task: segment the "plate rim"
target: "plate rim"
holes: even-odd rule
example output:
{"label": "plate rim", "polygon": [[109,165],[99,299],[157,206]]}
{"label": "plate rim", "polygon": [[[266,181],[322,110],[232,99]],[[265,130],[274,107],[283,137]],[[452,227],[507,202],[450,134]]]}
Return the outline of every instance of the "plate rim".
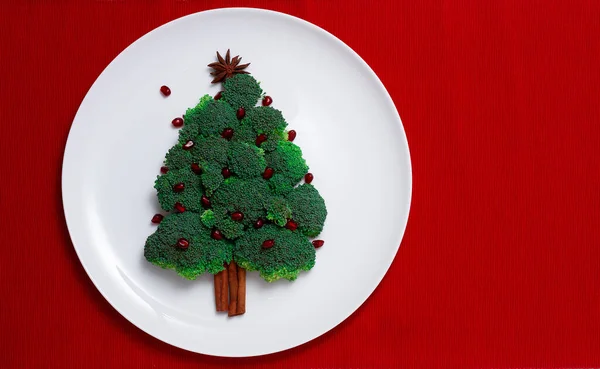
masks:
{"label": "plate rim", "polygon": [[[404,236],[410,216],[410,211],[412,204],[412,190],[413,186],[412,163],[408,140],[401,117],[391,96],[380,78],[365,60],[352,48],[332,33],[304,19],[285,13],[268,9],[248,7],[226,7],[206,10],[185,15],[172,20],[154,28],[132,42],[114,57],[100,73],[91,85],[78,107],[67,136],[61,167],[61,197],[65,221],[71,242],[78,258],[88,277],[102,296],[110,305],[115,310],[138,329],[166,344],[191,352],[216,357],[254,357],[274,354],[296,348],[321,336],[334,329],[356,312],[377,289],[394,261]],[[235,354],[221,355],[208,352],[202,352],[167,341],[149,331],[133,316],[122,311],[90,272],[76,244],[74,233],[75,224],[67,208],[66,199],[69,195],[65,191],[65,185],[69,180],[70,176],[65,167],[70,150],[73,145],[73,132],[81,109],[94,87],[102,76],[119,57],[134,45],[158,31],[186,18],[194,17],[200,14],[217,13],[234,13],[236,12],[245,12],[262,14],[266,13],[272,16],[279,17],[287,21],[298,23],[309,28],[345,47],[354,56],[355,60],[362,64],[378,84],[378,88],[382,91],[387,98],[386,104],[393,110],[406,146],[408,173],[409,177],[407,181],[408,193],[407,204],[403,219],[405,219],[401,227],[393,254],[387,265],[382,271],[381,275],[374,279],[375,284],[371,291],[347,314],[343,314],[337,322],[311,338],[296,343],[291,346],[273,351],[269,350],[249,355],[245,354],[239,355]]]}

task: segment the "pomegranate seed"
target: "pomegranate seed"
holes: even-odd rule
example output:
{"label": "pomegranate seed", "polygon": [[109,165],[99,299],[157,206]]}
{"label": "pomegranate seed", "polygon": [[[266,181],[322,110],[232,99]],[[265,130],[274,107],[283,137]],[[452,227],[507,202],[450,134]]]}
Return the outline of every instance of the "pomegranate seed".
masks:
{"label": "pomegranate seed", "polygon": [[180,202],[176,202],[174,208],[175,206],[175,209],[181,213],[185,212],[186,210],[186,209]]}
{"label": "pomegranate seed", "polygon": [[181,147],[185,150],[189,150],[194,146],[194,142],[190,140],[188,141]]}
{"label": "pomegranate seed", "polygon": [[243,220],[244,216],[243,213],[239,212],[235,212],[231,214],[231,219],[235,221],[239,221]]}
{"label": "pomegranate seed", "polygon": [[237,118],[240,120],[244,118],[245,116],[245,109],[242,107],[240,107],[237,111]]}
{"label": "pomegranate seed", "polygon": [[165,166],[163,166],[160,168],[160,172],[163,174],[166,174],[169,170],[169,168]]}
{"label": "pomegranate seed", "polygon": [[173,186],[173,191],[179,193],[183,191],[185,187],[184,183],[178,183]]}
{"label": "pomegranate seed", "polygon": [[225,179],[229,178],[231,175],[231,171],[227,168],[223,168],[222,170],[222,174]]}
{"label": "pomegranate seed", "polygon": [[218,230],[217,231],[216,229],[211,232],[211,237],[216,240],[222,240],[223,238],[223,237],[222,233]]}
{"label": "pomegranate seed", "polygon": [[264,142],[267,140],[267,136],[265,134],[261,134],[259,135],[258,135],[255,142],[257,146],[259,146]]}
{"label": "pomegranate seed", "polygon": [[322,240],[315,240],[313,241],[312,242],[312,243],[315,248],[319,248],[323,246],[324,245],[324,241]]}
{"label": "pomegranate seed", "polygon": [[264,106],[268,106],[272,104],[273,101],[271,97],[269,96],[265,96],[262,101],[262,105]]}
{"label": "pomegranate seed", "polygon": [[294,130],[290,130],[288,133],[288,141],[293,142],[296,137],[296,131]]}
{"label": "pomegranate seed", "polygon": [[224,91],[219,91],[214,97],[215,100],[217,100],[221,99],[222,95],[222,92]]}
{"label": "pomegranate seed", "polygon": [[297,225],[294,221],[290,219],[286,224],[285,227],[288,229],[292,231],[294,231],[296,230],[298,226]]}
{"label": "pomegranate seed", "polygon": [[262,175],[264,179],[269,179],[273,176],[274,172],[273,168],[267,167]]}
{"label": "pomegranate seed", "polygon": [[233,136],[234,132],[233,129],[229,128],[225,128],[227,129],[224,129],[221,135],[224,138],[228,140],[230,140]]}
{"label": "pomegranate seed", "polygon": [[182,118],[178,117],[174,119],[173,118],[172,124],[173,126],[178,128],[183,126],[184,121],[183,120]]}
{"label": "pomegranate seed", "polygon": [[262,219],[258,219],[254,224],[254,228],[257,229],[261,228],[264,224],[264,221]]}
{"label": "pomegranate seed", "polygon": [[184,250],[188,248],[189,246],[189,241],[184,238],[180,238],[177,243],[177,247]]}
{"label": "pomegranate seed", "polygon": [[272,239],[268,239],[270,240],[265,240],[262,244],[262,248],[264,249],[268,249],[274,246],[275,241]]}
{"label": "pomegranate seed", "polygon": [[191,166],[192,171],[197,174],[201,174],[202,173],[202,169],[199,164],[195,163],[192,163]]}
{"label": "pomegranate seed", "polygon": [[207,208],[211,207],[211,202],[209,198],[204,195],[202,195],[201,199],[201,203],[203,207]]}
{"label": "pomegranate seed", "polygon": [[305,183],[311,184],[310,183],[313,181],[314,177],[312,173],[307,173],[304,177]]}
{"label": "pomegranate seed", "polygon": [[165,85],[164,85],[160,87],[160,92],[165,96],[169,96],[171,93],[171,91],[169,87]]}
{"label": "pomegranate seed", "polygon": [[152,218],[151,222],[156,224],[160,223],[163,220],[164,216],[160,214],[155,214]]}

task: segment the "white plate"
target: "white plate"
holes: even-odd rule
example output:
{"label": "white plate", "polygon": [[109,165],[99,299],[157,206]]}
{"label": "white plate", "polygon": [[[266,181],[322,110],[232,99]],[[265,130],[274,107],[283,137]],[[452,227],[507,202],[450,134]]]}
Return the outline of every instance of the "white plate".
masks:
{"label": "white plate", "polygon": [[[211,355],[239,357],[266,354],[288,349],[320,336],[347,318],[368,298],[383,277],[397,252],[408,218],[411,193],[411,166],[407,141],[400,118],[387,91],[369,66],[351,49],[329,33],[303,20],[279,13],[254,9],[223,9],[185,16],[153,30],[129,46],[104,70],[86,95],[75,117],[65,150],[62,181],[64,208],[69,231],[80,261],[97,288],[116,310],[141,329],[159,339],[184,349]],[[171,120],[193,106],[204,93],[215,94],[220,87],[212,85],[207,64],[215,60],[215,52],[228,49],[252,63],[248,70],[256,77],[298,135],[295,142],[300,146],[315,178],[313,183],[325,199],[329,212],[322,238],[326,245],[317,251],[316,266],[293,282],[283,280],[269,284],[250,272],[247,284],[247,313],[241,317],[231,318],[215,313],[212,276],[205,275],[192,282],[145,262],[143,255],[144,240],[156,229],[149,220],[159,209],[153,185],[166,152],[176,142],[178,131],[171,126]],[[170,86],[173,95],[165,99],[158,91],[162,84]]]}

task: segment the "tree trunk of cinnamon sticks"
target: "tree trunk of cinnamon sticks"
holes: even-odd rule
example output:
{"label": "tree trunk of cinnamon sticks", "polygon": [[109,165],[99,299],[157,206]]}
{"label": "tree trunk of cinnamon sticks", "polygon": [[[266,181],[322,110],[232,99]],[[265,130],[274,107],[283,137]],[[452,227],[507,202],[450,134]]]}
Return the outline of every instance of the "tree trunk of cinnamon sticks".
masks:
{"label": "tree trunk of cinnamon sticks", "polygon": [[215,274],[214,278],[216,309],[216,311],[227,311],[229,316],[233,316],[240,315],[245,313],[246,292],[246,270],[240,267],[233,261],[229,265],[225,265],[225,270]]}

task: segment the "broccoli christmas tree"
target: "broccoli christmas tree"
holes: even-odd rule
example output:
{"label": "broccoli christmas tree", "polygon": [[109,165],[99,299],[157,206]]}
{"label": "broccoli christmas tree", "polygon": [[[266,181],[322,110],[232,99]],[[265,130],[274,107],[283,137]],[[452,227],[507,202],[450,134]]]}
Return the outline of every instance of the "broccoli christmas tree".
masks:
{"label": "broccoli christmas tree", "polygon": [[[264,95],[259,83],[244,70],[250,64],[240,64],[239,55],[231,59],[229,49],[224,58],[217,52],[218,61],[209,65],[213,70],[213,83],[223,82],[223,90],[214,97],[204,95],[195,107],[187,110],[183,121],[178,117],[172,124],[180,128],[178,142],[167,152],[162,172],[155,182],[159,204],[169,215],[156,214],[153,223],[160,223],[156,232],[149,236],[145,244],[144,255],[149,262],[161,267],[175,270],[180,276],[192,280],[202,273],[214,274],[215,299],[217,311],[228,311],[230,316],[243,314],[245,310],[245,283],[246,271],[258,271],[261,277],[270,282],[281,279],[295,280],[300,272],[309,270],[315,265],[315,249],[323,245],[321,240],[310,241],[322,231],[327,213],[324,201],[312,183],[313,178],[298,146],[293,143],[297,132],[286,130],[287,124],[280,111],[271,107],[272,98]],[[170,94],[169,88],[162,88],[163,94]],[[255,105],[262,97],[262,106]]]}

